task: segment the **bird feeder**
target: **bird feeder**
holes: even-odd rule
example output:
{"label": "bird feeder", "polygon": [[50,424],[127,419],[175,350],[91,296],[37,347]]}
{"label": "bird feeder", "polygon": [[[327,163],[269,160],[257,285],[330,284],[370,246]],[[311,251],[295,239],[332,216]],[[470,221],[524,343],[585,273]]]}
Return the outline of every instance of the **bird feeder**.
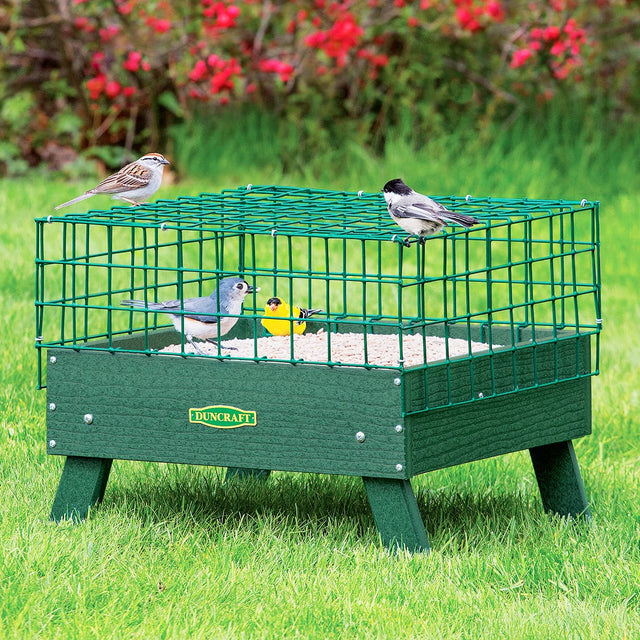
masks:
{"label": "bird feeder", "polygon": [[[420,243],[403,246],[404,234],[389,217],[381,194],[249,185],[238,189],[129,207],[36,219],[36,344],[39,354],[39,385],[47,388],[47,453],[67,458],[50,517],[82,519],[103,498],[113,458],[228,467],[228,475],[266,477],[272,470],[361,476],[383,544],[418,551],[430,548],[410,479],[426,472],[521,450],[529,450],[545,509],[566,516],[589,516],[588,507],[572,441],[591,432],[591,376],[597,374],[600,321],[599,203],[581,201],[443,197],[435,199],[452,210],[475,217],[481,222],[468,230],[452,226]],[[159,301],[209,295],[227,276],[239,276],[261,291],[248,295],[232,331],[198,353],[165,314],[121,306],[122,299]],[[309,318],[303,335],[269,336],[261,324],[266,300],[272,296],[323,312]]]}

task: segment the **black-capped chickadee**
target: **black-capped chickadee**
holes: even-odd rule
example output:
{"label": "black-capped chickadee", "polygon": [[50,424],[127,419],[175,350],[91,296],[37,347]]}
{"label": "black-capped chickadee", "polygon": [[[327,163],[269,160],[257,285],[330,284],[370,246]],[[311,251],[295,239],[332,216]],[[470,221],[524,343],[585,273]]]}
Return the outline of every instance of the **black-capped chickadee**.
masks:
{"label": "black-capped chickadee", "polygon": [[[469,216],[453,212],[430,198],[411,189],[400,179],[395,179],[386,183],[383,188],[383,192],[391,218],[400,226],[409,233],[417,237],[421,244],[425,242],[425,237],[439,232],[447,223],[452,222],[467,228],[479,223],[477,219]],[[405,246],[409,246],[410,242],[408,238],[404,240]]]}

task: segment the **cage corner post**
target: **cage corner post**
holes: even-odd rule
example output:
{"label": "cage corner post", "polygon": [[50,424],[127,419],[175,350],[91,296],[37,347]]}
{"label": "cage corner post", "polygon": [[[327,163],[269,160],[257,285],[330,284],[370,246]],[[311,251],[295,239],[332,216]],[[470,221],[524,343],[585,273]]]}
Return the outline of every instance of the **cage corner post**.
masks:
{"label": "cage corner post", "polygon": [[430,545],[414,492],[409,479],[397,479],[362,477],[376,526],[384,546],[390,549],[405,549],[411,552],[430,552]]}
{"label": "cage corner post", "polygon": [[571,440],[534,447],[529,450],[545,511],[571,518],[583,517],[588,521],[591,517],[585,490],[573,444]]}
{"label": "cage corner post", "polygon": [[67,456],[50,514],[50,519],[58,522],[68,517],[75,522],[80,522],[86,518],[90,508],[100,503],[104,495],[112,464],[112,459],[78,457],[74,456]]}

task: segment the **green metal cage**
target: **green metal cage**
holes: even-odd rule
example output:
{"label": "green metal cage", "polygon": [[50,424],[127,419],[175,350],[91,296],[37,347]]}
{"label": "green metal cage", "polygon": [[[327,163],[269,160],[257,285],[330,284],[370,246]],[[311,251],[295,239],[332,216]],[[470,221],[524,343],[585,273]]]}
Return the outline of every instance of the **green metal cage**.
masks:
{"label": "green metal cage", "polygon": [[[458,197],[435,198],[449,208],[476,217],[481,223],[468,231],[456,226],[409,248],[402,246],[403,233],[388,216],[382,195],[267,186],[247,187],[137,207],[37,219],[36,253],[36,347],[160,353],[150,336],[170,323],[165,315],[130,310],[119,304],[124,297],[153,301],[209,295],[224,276],[239,275],[262,289],[245,302],[243,317],[231,336],[258,338],[266,334],[260,322],[266,299],[275,294],[306,307],[323,309],[323,313],[308,322],[308,332],[323,330],[328,334],[326,353],[314,360],[300,359],[293,338],[283,362],[371,368],[420,368],[429,371],[428,339],[434,335],[446,339],[437,363],[456,364],[456,376],[463,372],[471,380],[468,397],[455,393],[450,366],[436,397],[425,398],[425,408],[475,400],[598,373],[597,342],[593,362],[584,369],[579,338],[600,331],[600,288],[598,203],[565,201]],[[555,362],[561,345],[575,350],[575,368],[555,366],[552,371],[519,371],[518,351],[533,345],[552,345]],[[342,362],[332,348],[331,334],[337,331],[362,334],[361,358]],[[369,356],[368,341],[376,332],[395,335],[397,361],[381,365]],[[509,380],[479,374],[477,386],[475,360],[489,362],[495,356],[512,362]],[[423,335],[423,356],[418,365],[406,363],[403,336],[409,334]],[[210,358],[262,360],[257,344],[251,355],[239,356],[219,348]],[[168,339],[180,345],[180,355],[191,357],[183,335],[170,331]],[[452,355],[448,346],[451,339],[467,341],[466,355]],[[472,342],[486,344],[486,349],[472,353]],[[121,338],[138,335],[144,340],[128,343]]]}
{"label": "green metal cage", "polygon": [[[599,203],[583,201],[436,197],[445,207],[480,220],[470,229],[452,226],[420,243],[404,246],[404,233],[389,217],[382,194],[253,185],[132,207],[36,219],[36,344],[39,355],[39,387],[47,386],[47,452],[67,457],[51,517],[82,516],[103,496],[113,458],[224,466],[237,475],[283,470],[357,475],[362,477],[383,542],[420,551],[429,547],[409,478],[427,471],[528,448],[546,509],[565,515],[589,514],[571,440],[591,431],[591,376],[599,372],[600,292]],[[224,277],[239,275],[261,291],[248,295],[234,328],[202,356],[162,313],[122,306],[124,298],[152,302],[210,295]],[[284,347],[277,356],[266,356],[261,346],[272,340],[262,325],[266,301],[273,296],[322,312],[308,319],[305,334],[280,337]],[[229,417],[250,416],[241,428],[221,428],[192,418],[205,409]],[[303,349],[313,338],[322,346],[310,355]],[[358,346],[345,356],[343,340]],[[244,346],[236,352],[225,349],[230,341]],[[380,360],[378,345],[382,339],[386,356]],[[297,316],[285,317],[293,330]]]}

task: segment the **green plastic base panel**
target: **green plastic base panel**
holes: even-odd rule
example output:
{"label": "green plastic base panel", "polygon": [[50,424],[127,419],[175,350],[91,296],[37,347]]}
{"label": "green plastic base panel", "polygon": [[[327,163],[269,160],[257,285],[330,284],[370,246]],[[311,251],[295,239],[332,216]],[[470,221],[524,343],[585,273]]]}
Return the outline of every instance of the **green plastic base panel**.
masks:
{"label": "green plastic base panel", "polygon": [[[409,479],[422,473],[521,450],[529,450],[545,510],[568,517],[590,516],[572,441],[591,432],[591,388],[588,376],[465,403],[439,407],[439,377],[447,372],[436,367],[427,378],[423,372],[380,370],[361,370],[303,365],[224,362],[199,358],[160,358],[130,353],[111,353],[57,349],[48,351],[55,358],[48,371],[48,403],[47,426],[48,453],[67,457],[50,518],[81,520],[102,500],[113,460],[137,460],[227,467],[226,480],[266,479],[272,470],[362,476],[376,526],[385,547],[420,552],[429,551],[429,541]],[[540,378],[552,366],[557,353],[538,347],[534,365]],[[457,371],[456,378],[463,387],[485,388],[483,364],[469,380]],[[558,371],[578,354],[583,365],[589,360],[588,340],[579,353],[571,349],[560,361]],[[492,365],[496,382],[511,363],[496,356]],[[227,422],[221,426],[215,422],[222,415]]]}

